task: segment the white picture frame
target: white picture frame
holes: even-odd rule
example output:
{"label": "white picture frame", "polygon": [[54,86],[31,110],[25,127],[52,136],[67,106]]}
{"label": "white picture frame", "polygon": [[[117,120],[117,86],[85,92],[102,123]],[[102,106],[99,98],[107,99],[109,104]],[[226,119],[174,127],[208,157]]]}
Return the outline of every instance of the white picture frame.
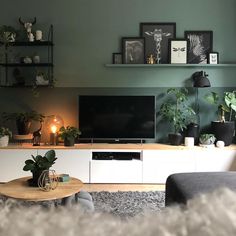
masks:
{"label": "white picture frame", "polygon": [[169,56],[170,64],[187,64],[187,60],[188,44],[188,40],[184,39],[170,39],[169,42]]}

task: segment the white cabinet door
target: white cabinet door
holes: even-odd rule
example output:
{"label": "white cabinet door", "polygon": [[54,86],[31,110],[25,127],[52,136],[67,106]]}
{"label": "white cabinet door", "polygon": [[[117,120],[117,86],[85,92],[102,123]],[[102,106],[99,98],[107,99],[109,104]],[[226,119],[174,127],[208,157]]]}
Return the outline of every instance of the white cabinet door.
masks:
{"label": "white cabinet door", "polygon": [[[53,169],[59,174],[63,173],[68,174],[73,177],[80,179],[81,181],[85,183],[89,183],[89,164],[92,156],[91,151],[87,150],[68,150],[70,149],[64,150],[57,150],[59,149],[55,150],[55,151],[58,158],[52,168]],[[49,150],[44,150],[40,149],[42,150],[38,150],[38,154],[43,155]]]}
{"label": "white cabinet door", "polygon": [[91,183],[142,183],[142,161],[140,160],[92,160],[91,163]]}
{"label": "white cabinet door", "polygon": [[30,159],[31,159],[31,155],[36,155],[38,150],[34,149],[24,149],[26,150],[18,149],[1,149],[0,152],[0,182],[5,182],[18,178],[26,176],[30,176],[32,175],[30,171],[27,172],[23,170],[25,160]]}
{"label": "white cabinet door", "polygon": [[195,152],[196,158],[196,171],[201,172],[222,171],[234,170],[235,172],[236,162],[236,151],[224,148],[216,148],[212,147],[214,148],[204,148]]}
{"label": "white cabinet door", "polygon": [[195,172],[195,156],[193,150],[143,150],[143,183],[160,183],[165,184],[166,180],[169,175],[174,173],[189,172]]}

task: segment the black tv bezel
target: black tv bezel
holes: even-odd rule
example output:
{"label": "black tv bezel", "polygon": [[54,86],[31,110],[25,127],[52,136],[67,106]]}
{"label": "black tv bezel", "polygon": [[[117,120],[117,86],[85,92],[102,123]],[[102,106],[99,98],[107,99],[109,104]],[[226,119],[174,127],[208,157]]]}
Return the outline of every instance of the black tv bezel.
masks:
{"label": "black tv bezel", "polygon": [[149,138],[119,138],[121,137],[113,138],[83,138],[79,137],[78,142],[79,143],[144,143],[149,140],[155,140],[156,138],[156,95],[78,95],[78,128],[79,126],[79,111],[80,97],[93,97],[97,96],[106,97],[123,97],[121,96],[128,97],[153,97],[154,101],[154,125],[153,132],[154,136]]}

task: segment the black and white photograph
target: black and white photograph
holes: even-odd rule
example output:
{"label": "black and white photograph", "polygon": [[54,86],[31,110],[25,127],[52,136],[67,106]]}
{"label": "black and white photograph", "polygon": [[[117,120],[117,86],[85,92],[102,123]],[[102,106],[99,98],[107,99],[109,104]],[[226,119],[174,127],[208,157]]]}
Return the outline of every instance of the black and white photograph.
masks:
{"label": "black and white photograph", "polygon": [[219,53],[217,52],[210,52],[208,56],[208,63],[211,64],[219,64]]}
{"label": "black and white photograph", "polygon": [[122,39],[122,60],[123,64],[144,64],[144,57],[145,43],[145,39],[141,37],[125,37],[123,38]]}
{"label": "black and white photograph", "polygon": [[169,53],[170,63],[173,64],[179,63],[182,64],[187,64],[187,59],[188,41],[185,39],[169,39]]}
{"label": "black and white photograph", "polygon": [[145,38],[145,56],[146,60],[151,55],[155,56],[156,64],[165,64],[169,63],[168,54],[168,40],[170,39],[174,39],[176,36],[176,23],[140,23],[140,36]]}
{"label": "black and white photograph", "polygon": [[212,51],[213,45],[213,31],[185,31],[185,38],[189,40],[188,60],[188,63],[191,64],[207,64],[208,60],[208,56],[211,51]]}
{"label": "black and white photograph", "polygon": [[112,63],[115,64],[122,64],[122,54],[120,53],[113,53],[112,56]]}

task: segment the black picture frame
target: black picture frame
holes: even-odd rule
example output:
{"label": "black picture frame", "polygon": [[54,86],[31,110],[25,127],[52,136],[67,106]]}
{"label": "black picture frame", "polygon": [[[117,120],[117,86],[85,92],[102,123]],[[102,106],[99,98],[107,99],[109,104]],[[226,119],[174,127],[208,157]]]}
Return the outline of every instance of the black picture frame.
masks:
{"label": "black picture frame", "polygon": [[208,64],[219,64],[219,53],[217,52],[210,52],[208,55]]}
{"label": "black picture frame", "polygon": [[123,37],[122,40],[122,60],[123,64],[144,64],[145,48],[145,38],[141,37]]}
{"label": "black picture frame", "polygon": [[149,58],[151,54],[155,57],[157,65],[158,64],[168,64],[169,62],[168,44],[168,40],[176,38],[176,23],[174,22],[165,22],[161,23],[157,22],[143,22],[145,23],[140,23],[140,36],[145,38],[145,59]]}
{"label": "black picture frame", "polygon": [[212,51],[213,45],[213,31],[185,31],[185,38],[189,40],[188,60],[188,63],[191,64],[207,64],[208,62],[208,56],[211,51]]}
{"label": "black picture frame", "polygon": [[182,39],[178,38],[180,39],[169,39],[169,63],[172,64],[187,64],[188,60],[188,52],[189,42],[187,39],[181,38]]}
{"label": "black picture frame", "polygon": [[122,64],[122,53],[113,53],[112,56],[112,63],[115,64]]}

